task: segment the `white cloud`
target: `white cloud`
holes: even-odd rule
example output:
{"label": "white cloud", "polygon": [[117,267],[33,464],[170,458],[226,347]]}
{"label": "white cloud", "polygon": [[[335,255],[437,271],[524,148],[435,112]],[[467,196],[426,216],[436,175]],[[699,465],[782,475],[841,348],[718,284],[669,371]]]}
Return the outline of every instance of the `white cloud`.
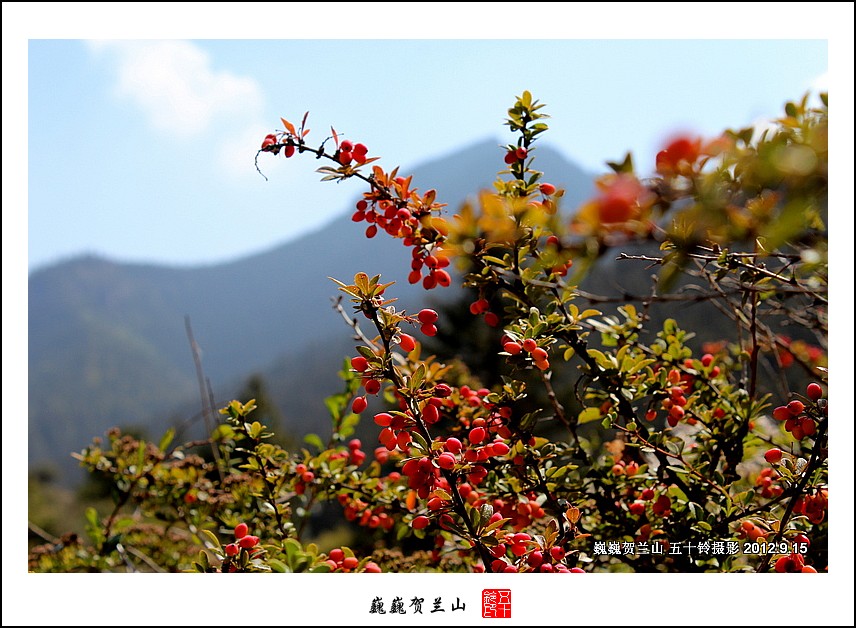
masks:
{"label": "white cloud", "polygon": [[190,42],[182,41],[90,41],[89,48],[97,54],[112,53],[116,61],[116,94],[135,103],[144,113],[156,129],[186,137],[200,134],[210,129],[215,118],[228,113],[231,123],[244,127],[257,123],[263,104],[262,90],[255,80],[213,68],[210,57],[204,50]]}
{"label": "white cloud", "polygon": [[828,92],[829,88],[829,75],[828,70],[817,77],[812,81],[810,85],[810,89],[813,94],[817,94],[821,92]]}

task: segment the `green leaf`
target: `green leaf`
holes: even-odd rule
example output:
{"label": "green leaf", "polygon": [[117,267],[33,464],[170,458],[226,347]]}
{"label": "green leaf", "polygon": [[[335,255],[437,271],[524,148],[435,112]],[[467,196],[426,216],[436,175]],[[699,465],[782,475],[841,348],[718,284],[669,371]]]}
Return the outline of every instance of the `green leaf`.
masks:
{"label": "green leaf", "polygon": [[166,449],[172,441],[174,437],[175,433],[175,428],[169,428],[164,434],[159,443],[158,447],[160,451],[166,451]]}
{"label": "green leaf", "polygon": [[267,562],[273,572],[282,573],[287,573],[287,566],[283,562],[279,560],[274,558],[270,558]]}
{"label": "green leaf", "polygon": [[445,501],[451,501],[452,499],[451,495],[447,492],[440,488],[434,489],[434,494],[441,499]]}
{"label": "green leaf", "polygon": [[600,419],[602,415],[599,408],[591,407],[583,410],[578,416],[578,424],[580,425],[594,421]]}
{"label": "green leaf", "polygon": [[304,442],[312,446],[316,447],[319,451],[326,449],[325,445],[322,440],[318,435],[313,433],[305,434]]}
{"label": "green leaf", "polygon": [[94,507],[88,507],[85,512],[85,516],[87,521],[91,526],[95,527],[99,527],[99,519],[97,511]]}
{"label": "green leaf", "polygon": [[220,542],[218,538],[215,534],[208,530],[203,529],[199,531],[200,538],[207,541],[212,546],[219,549],[221,546]]}
{"label": "green leaf", "polygon": [[320,563],[309,570],[309,573],[327,573],[331,571],[330,566],[326,563]]}

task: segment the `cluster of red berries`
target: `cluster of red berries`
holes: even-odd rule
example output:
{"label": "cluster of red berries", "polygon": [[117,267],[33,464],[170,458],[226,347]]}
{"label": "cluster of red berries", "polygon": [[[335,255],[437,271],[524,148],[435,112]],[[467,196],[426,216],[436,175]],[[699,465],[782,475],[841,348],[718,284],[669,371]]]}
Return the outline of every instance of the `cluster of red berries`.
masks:
{"label": "cluster of red berries", "polygon": [[536,500],[534,494],[529,494],[521,500],[513,501],[508,501],[501,499],[496,499],[492,502],[495,512],[500,514],[502,518],[510,520],[506,523],[516,532],[526,529],[532,525],[533,521],[541,519],[545,516],[545,512],[543,508]]}
{"label": "cluster of red berries", "polygon": [[296,150],[296,146],[292,143],[288,142],[283,146],[280,144],[276,134],[268,134],[264,139],[261,146],[261,151],[272,152],[276,155],[282,149],[285,157],[289,158],[293,156]]}
{"label": "cluster of red berries", "polygon": [[[421,281],[425,289],[432,289],[438,286],[447,287],[451,284],[451,276],[445,269],[451,262],[441,246],[444,235],[437,230],[436,225],[427,220],[433,210],[444,206],[433,202],[437,193],[431,189],[422,197],[409,188],[411,178],[397,177],[390,179],[383,172],[376,169],[373,189],[356,203],[356,210],[352,216],[354,222],[367,221],[366,237],[373,239],[382,228],[389,236],[401,239],[405,246],[413,247],[409,283],[415,284]],[[424,268],[428,272],[423,276]]]}
{"label": "cluster of red berries", "polygon": [[402,468],[402,472],[408,479],[408,487],[416,491],[417,495],[422,499],[427,499],[432,491],[438,486],[441,479],[441,473],[439,464],[439,460],[433,460],[428,456],[417,458],[412,458],[405,463]]}
{"label": "cluster of red berries", "polygon": [[[433,289],[438,286],[443,287],[448,287],[451,283],[451,275],[444,269],[449,266],[450,262],[449,258],[444,255],[438,255],[436,251],[430,253],[425,249],[414,248],[412,254],[411,271],[408,277],[408,283],[415,284],[421,281],[424,289],[428,290]],[[427,273],[423,278],[423,268],[427,268]]]}
{"label": "cluster of red berries", "polygon": [[304,463],[300,463],[295,466],[294,472],[297,478],[294,489],[297,494],[300,495],[304,494],[307,486],[313,482],[315,478],[315,474]]}
{"label": "cluster of red berries", "polygon": [[[783,492],[783,487],[775,482],[781,477],[772,467],[762,469],[754,485],[761,488],[761,496],[767,499],[779,497]],[[781,460],[781,451],[777,449],[768,451],[768,454],[773,451],[778,451]]]}
{"label": "cluster of red berries", "polygon": [[635,461],[626,462],[625,460],[619,458],[611,468],[611,474],[618,476],[624,476],[631,477],[637,474],[639,469],[639,464]]}
{"label": "cluster of red berries", "polygon": [[[359,560],[352,555],[346,554],[344,550],[340,548],[335,548],[329,552],[326,562],[330,567],[332,572],[339,572],[348,573],[357,569],[359,565]],[[369,561],[363,568],[364,573],[381,573],[381,569],[374,561]]]}
{"label": "cluster of red berries", "polygon": [[507,165],[511,165],[517,162],[522,161],[526,159],[528,155],[528,150],[524,147],[519,147],[515,148],[509,149],[504,157],[504,161]]}
{"label": "cluster of red berries", "polygon": [[503,351],[511,356],[515,356],[525,352],[529,354],[536,368],[542,371],[546,371],[550,368],[549,355],[543,347],[538,346],[537,342],[532,338],[526,338],[521,342],[505,334],[501,340]]}
{"label": "cluster of red berries", "polygon": [[359,164],[363,164],[367,159],[367,148],[364,144],[360,143],[355,144],[348,140],[343,140],[339,146],[336,157],[340,164],[348,166],[355,161]]}
{"label": "cluster of red berries", "polygon": [[780,557],[776,562],[774,568],[777,573],[818,573],[815,568],[805,564],[805,559],[800,553],[793,553],[792,554]]}
{"label": "cluster of red berries", "polygon": [[420,331],[427,336],[435,336],[437,332],[436,324],[439,318],[438,314],[434,309],[424,308],[417,314],[417,318],[420,324]]}
{"label": "cluster of red berries", "polygon": [[497,327],[501,321],[498,315],[490,310],[490,305],[487,299],[481,298],[470,304],[469,309],[470,313],[476,316],[484,314],[484,319],[486,324],[492,327]]}
{"label": "cluster of red berries", "polygon": [[[343,512],[346,520],[359,523],[359,525],[373,529],[380,528],[388,532],[395,524],[395,520],[387,511],[383,505],[378,505],[374,507],[362,500],[348,494],[340,494],[337,499],[343,507]],[[400,476],[396,472],[395,476],[387,479],[397,480]]]}
{"label": "cluster of red berries", "polygon": [[801,340],[792,341],[790,337],[782,334],[776,337],[784,346],[776,344],[776,352],[779,362],[783,368],[787,368],[793,365],[797,358],[814,366],[820,365],[823,361],[826,354],[824,350],[819,346],[813,345]]}
{"label": "cluster of red berries", "polygon": [[232,557],[236,556],[243,550],[251,550],[257,546],[260,541],[259,537],[248,534],[249,530],[248,525],[242,522],[237,525],[234,530],[235,542],[224,546],[224,550],[227,556]]}
{"label": "cluster of red berries", "polygon": [[[550,268],[550,274],[558,275],[563,277],[566,276],[573,264],[573,260],[569,259],[567,261],[555,265]],[[550,235],[546,240],[547,247],[553,251],[558,252],[562,247],[561,242],[556,235]],[[555,187],[551,186],[550,187],[555,191]],[[550,184],[544,184],[543,187]]]}
{"label": "cluster of red berries", "polygon": [[701,142],[700,138],[690,138],[685,136],[676,138],[668,144],[666,148],[660,151],[656,156],[656,168],[657,172],[664,175],[679,174],[686,174],[692,171],[692,166],[699,157],[701,149]]}
{"label": "cluster of red berries", "polygon": [[[547,549],[540,546],[529,534],[521,532],[507,533],[498,545],[493,546],[490,551],[495,558],[491,564],[491,568],[494,573],[513,573],[530,572],[553,573],[585,573],[581,568],[569,568],[562,562],[565,558],[565,552],[560,546],[554,546]],[[499,521],[498,512],[493,515]]]}
{"label": "cluster of red berries", "polygon": [[[686,412],[685,407],[688,401],[686,395],[692,387],[694,380],[693,375],[686,373],[682,373],[677,369],[671,369],[668,374],[667,381],[671,386],[668,390],[669,396],[661,401],[661,408],[667,412],[667,421],[670,427],[675,427],[682,420],[686,417]],[[688,417],[688,423],[694,424],[696,420],[692,417]],[[703,359],[703,364],[708,357],[706,354]],[[713,356],[709,356],[712,360]]]}
{"label": "cluster of red berries", "polygon": [[813,524],[819,524],[824,520],[826,512],[828,508],[828,489],[820,489],[814,493],[802,496],[797,499],[793,510],[795,514],[804,514]]}
{"label": "cluster of red berries", "polygon": [[[635,500],[629,504],[628,509],[630,513],[640,517],[646,513],[647,503],[653,501],[656,495],[656,491],[652,487],[647,487],[640,492]],[[664,499],[660,504],[657,511],[663,512],[670,507],[670,503],[667,505]],[[630,464],[636,464],[634,461]]]}
{"label": "cluster of red berries", "polygon": [[[772,415],[776,419],[784,422],[786,431],[790,432],[796,440],[801,440],[806,437],[809,437],[815,434],[817,426],[814,419],[807,415],[803,414],[806,408],[805,404],[799,400],[792,400],[787,405],[776,407],[773,411]],[[811,383],[807,386],[806,395],[810,401],[816,402],[822,397],[823,393],[822,389],[818,383]]]}

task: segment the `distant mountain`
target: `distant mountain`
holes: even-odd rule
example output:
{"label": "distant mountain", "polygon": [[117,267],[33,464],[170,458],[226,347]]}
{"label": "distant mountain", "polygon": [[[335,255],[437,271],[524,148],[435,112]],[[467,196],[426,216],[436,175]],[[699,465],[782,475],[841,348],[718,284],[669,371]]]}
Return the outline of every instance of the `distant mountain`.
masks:
{"label": "distant mountain", "polygon": [[[112,425],[141,426],[154,438],[169,423],[181,422],[198,413],[199,399],[192,356],[185,332],[185,315],[190,317],[196,341],[201,345],[203,365],[218,400],[231,398],[251,373],[263,372],[284,414],[287,430],[298,435],[316,427],[325,415],[322,399],[339,388],[335,373],[355,346],[340,316],[330,306],[337,289],[328,278],[349,279],[360,270],[396,281],[395,294],[403,307],[412,312],[436,294],[406,283],[410,254],[399,242],[381,234],[371,241],[364,238],[364,226],[350,222],[352,203],[347,203],[341,216],[314,233],[264,252],[225,264],[188,268],[120,263],[88,255],[34,272],[29,279],[29,459],[31,466],[49,464],[60,468],[67,482],[82,476],[68,453],[79,450]],[[469,196],[492,185],[501,157],[498,141],[488,140],[414,169],[414,186],[438,189],[438,200],[449,204],[451,214]],[[573,209],[593,192],[592,178],[548,146],[540,146],[535,167],[546,172],[549,181],[567,190],[562,206]],[[355,184],[351,199],[357,199],[359,190]],[[285,211],[303,211],[295,206]]]}

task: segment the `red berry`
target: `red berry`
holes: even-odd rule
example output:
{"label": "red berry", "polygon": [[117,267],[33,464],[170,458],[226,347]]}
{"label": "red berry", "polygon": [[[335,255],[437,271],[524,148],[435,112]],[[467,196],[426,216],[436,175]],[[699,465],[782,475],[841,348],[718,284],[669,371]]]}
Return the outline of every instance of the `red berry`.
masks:
{"label": "red berry", "polygon": [[355,157],[362,157],[364,158],[367,154],[367,147],[361,143],[357,143],[353,148],[353,153]]}
{"label": "red berry", "polygon": [[818,573],[816,569],[814,567],[810,566],[803,566],[801,570],[799,571],[802,573]]}
{"label": "red berry", "polygon": [[428,323],[429,324],[424,324],[419,328],[423,334],[427,336],[435,336],[437,332],[437,328],[435,325]]}
{"label": "red berry", "polygon": [[423,529],[429,525],[430,521],[428,517],[423,515],[415,517],[411,523],[411,527],[415,529]]}
{"label": "red berry", "polygon": [[378,229],[377,225],[373,224],[368,227],[367,228],[365,233],[366,237],[370,239],[375,237],[378,231]]}
{"label": "red berry", "polygon": [[516,162],[518,160],[514,151],[510,151],[508,152],[507,152],[504,158],[505,163],[510,165]]}
{"label": "red berry", "polygon": [[704,367],[708,367],[712,364],[714,360],[714,356],[711,354],[706,354],[702,356],[701,360],[702,364]]}
{"label": "red berry", "polygon": [[284,147],[284,155],[287,159],[293,156],[296,150],[296,147],[292,144],[290,144]]}
{"label": "red berry", "polygon": [[499,317],[496,313],[492,312],[486,312],[484,318],[486,324],[492,327],[496,327],[499,325],[500,321]]}
{"label": "red berry", "polygon": [[237,525],[234,530],[234,534],[236,539],[242,538],[248,534],[248,525],[242,522]]}
{"label": "red berry", "polygon": [[792,418],[792,415],[788,407],[784,406],[779,406],[774,409],[772,414],[774,418],[780,421],[786,421]]}
{"label": "red berry", "polygon": [[543,562],[543,552],[536,550],[529,554],[527,558],[527,563],[531,566],[535,568],[539,567]]}
{"label": "red berry", "polygon": [[301,480],[305,483],[309,483],[313,481],[315,476],[314,477],[314,473],[310,471],[305,471],[301,476]]}
{"label": "red berry", "polygon": [[345,569],[354,569],[358,566],[359,562],[357,558],[352,556],[343,558],[342,565]]}
{"label": "red berry", "polygon": [[764,455],[766,461],[771,464],[775,464],[780,462],[783,456],[783,451],[777,448],[772,448],[767,451]]}
{"label": "red berry", "polygon": [[346,152],[352,152],[354,148],[354,146],[352,142],[348,140],[343,140],[345,141],[342,141],[339,147],[341,151]]}
{"label": "red berry", "polygon": [[518,160],[523,160],[527,157],[528,153],[527,149],[523,147],[518,147],[515,152],[515,155]]}
{"label": "red berry", "polygon": [[655,491],[651,488],[647,488],[642,491],[641,496],[643,500],[652,500],[655,495]]}
{"label": "red berry", "polygon": [[522,348],[526,351],[530,353],[537,348],[537,343],[532,338],[528,338],[523,341]]}
{"label": "red berry", "polygon": [[349,165],[353,160],[353,156],[351,152],[347,151],[343,151],[339,153],[338,161],[343,165]]}
{"label": "red berry", "polygon": [[450,470],[454,467],[456,463],[455,456],[450,453],[443,453],[438,457],[437,461],[439,466],[443,469]]}
{"label": "red berry", "polygon": [[259,542],[259,537],[250,535],[247,535],[238,540],[238,544],[241,548],[248,549],[256,546]]}
{"label": "red berry", "polygon": [[232,543],[224,546],[224,550],[227,556],[234,556],[239,553],[239,549],[238,544]]}
{"label": "red berry", "polygon": [[506,443],[500,442],[494,442],[493,445],[493,454],[498,456],[502,456],[507,454],[511,450]]}
{"label": "red berry", "polygon": [[637,500],[631,503],[629,507],[629,511],[633,514],[639,516],[644,515],[646,508],[645,502]]}
{"label": "red berry", "polygon": [[512,355],[516,355],[520,353],[522,349],[521,345],[519,343],[511,341],[504,344],[503,346],[503,350],[508,353]]}
{"label": "red berry", "polygon": [[556,188],[554,185],[547,183],[542,183],[539,187],[539,191],[543,194],[548,196],[552,195],[556,192]]}
{"label": "red berry", "polygon": [[541,362],[548,359],[548,354],[543,348],[537,347],[531,351],[532,358],[537,362]]}
{"label": "red berry", "polygon": [[359,396],[353,399],[352,406],[352,410],[355,414],[359,414],[363,412],[367,408],[368,404],[367,399],[363,396]]}
{"label": "red berry", "polygon": [[376,562],[371,561],[366,564],[364,569],[365,573],[381,573],[382,571],[380,567]]}
{"label": "red berry", "polygon": [[797,400],[795,400],[788,403],[787,406],[788,411],[790,412],[792,416],[796,416],[800,414],[804,411],[805,407],[803,403]]}
{"label": "red berry", "polygon": [[560,561],[564,559],[565,555],[564,551],[561,547],[555,546],[550,549],[550,554],[554,561]]}
{"label": "red berry", "polygon": [[422,412],[422,417],[425,422],[430,425],[436,423],[440,418],[438,409],[435,405],[427,404],[424,408]]}
{"label": "red berry", "polygon": [[364,383],[364,388],[366,393],[372,395],[376,394],[380,391],[381,385],[380,381],[374,380],[365,380]]}
{"label": "red berry", "polygon": [[428,324],[435,323],[439,318],[438,314],[435,310],[426,308],[420,311],[417,315],[419,321],[424,324]]}
{"label": "red berry", "polygon": [[569,570],[570,573],[586,573],[584,570],[578,567],[574,567]]}
{"label": "red berry", "polygon": [[356,371],[360,372],[364,372],[368,367],[368,362],[366,358],[362,356],[358,356],[351,359],[351,365]]}
{"label": "red berry", "polygon": [[823,391],[820,385],[813,382],[807,385],[806,393],[807,397],[814,401],[819,400],[823,395]]}
{"label": "red berry", "polygon": [[479,444],[485,439],[486,435],[486,430],[481,427],[476,427],[471,430],[469,434],[469,439],[472,444]]}
{"label": "red berry", "polygon": [[393,420],[393,416],[387,413],[379,413],[374,416],[374,422],[378,425],[382,427],[389,427]]}
{"label": "red berry", "polygon": [[415,349],[416,343],[414,337],[404,333],[400,333],[400,346],[405,352],[409,353]]}
{"label": "red berry", "polygon": [[453,454],[457,454],[461,451],[463,446],[460,440],[453,437],[451,437],[445,440],[445,447],[447,451]]}

